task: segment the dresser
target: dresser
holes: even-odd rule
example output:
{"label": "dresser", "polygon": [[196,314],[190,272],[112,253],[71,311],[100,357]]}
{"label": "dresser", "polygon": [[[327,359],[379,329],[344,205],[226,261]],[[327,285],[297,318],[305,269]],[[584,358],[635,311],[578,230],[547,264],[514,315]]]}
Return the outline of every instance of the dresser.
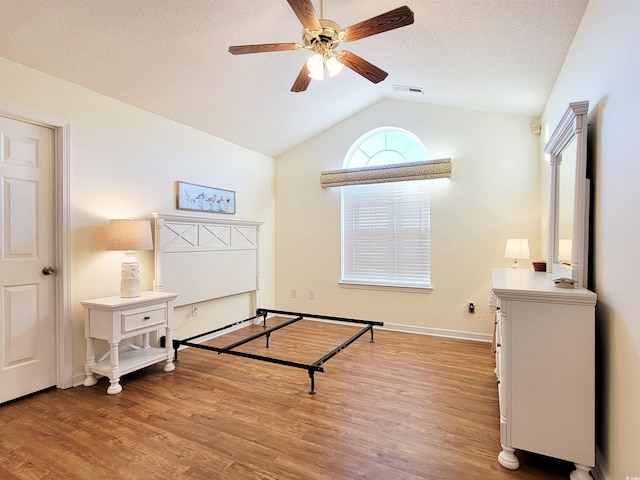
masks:
{"label": "dresser", "polygon": [[492,290],[497,299],[496,324],[496,370],[500,411],[500,435],[502,450],[498,457],[499,464],[508,469],[518,469],[519,463],[515,450],[520,449],[572,462],[577,466],[570,476],[572,480],[590,480],[589,471],[595,464],[595,312],[596,294],[584,288],[557,288],[553,281],[553,274],[523,269],[493,269],[492,276]]}
{"label": "dresser", "polygon": [[[173,303],[178,294],[163,292],[148,291],[141,293],[140,297],[124,298],[116,296],[92,299],[80,302],[85,310],[85,321],[84,326],[86,342],[85,387],[97,384],[96,374],[106,376],[111,381],[106,393],[115,394],[121,392],[120,377],[136,370],[165,360],[164,372],[174,371],[171,329],[173,313]],[[165,348],[157,348],[150,345],[150,333],[161,329],[166,335]],[[102,358],[95,359],[94,339],[105,340],[110,348]]]}

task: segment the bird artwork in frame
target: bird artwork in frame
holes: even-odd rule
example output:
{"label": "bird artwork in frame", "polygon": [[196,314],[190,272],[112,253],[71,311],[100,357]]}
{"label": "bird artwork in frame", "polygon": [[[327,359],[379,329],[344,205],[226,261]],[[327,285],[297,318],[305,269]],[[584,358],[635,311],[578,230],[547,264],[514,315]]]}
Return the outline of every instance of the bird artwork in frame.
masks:
{"label": "bird artwork in frame", "polygon": [[179,181],[176,182],[177,194],[177,208],[180,210],[187,210],[228,214],[235,214],[236,209],[235,196],[235,192],[233,191],[198,185]]}

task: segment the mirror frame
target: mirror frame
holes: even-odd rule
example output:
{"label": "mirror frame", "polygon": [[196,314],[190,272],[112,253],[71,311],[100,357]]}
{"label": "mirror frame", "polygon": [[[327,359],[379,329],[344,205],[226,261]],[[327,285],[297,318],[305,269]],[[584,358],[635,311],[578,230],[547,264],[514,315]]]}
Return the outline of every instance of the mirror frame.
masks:
{"label": "mirror frame", "polygon": [[[578,287],[586,287],[588,275],[589,182],[586,176],[587,122],[588,106],[588,101],[571,103],[544,148],[545,153],[549,155],[549,160],[551,167],[550,186],[548,251],[547,262],[547,272],[551,272],[557,277],[568,277],[574,279]],[[576,143],[574,206],[572,232],[572,245],[571,264],[567,266],[559,263],[559,217],[558,213],[559,191],[559,177],[561,173],[562,153],[569,143],[575,139]]]}

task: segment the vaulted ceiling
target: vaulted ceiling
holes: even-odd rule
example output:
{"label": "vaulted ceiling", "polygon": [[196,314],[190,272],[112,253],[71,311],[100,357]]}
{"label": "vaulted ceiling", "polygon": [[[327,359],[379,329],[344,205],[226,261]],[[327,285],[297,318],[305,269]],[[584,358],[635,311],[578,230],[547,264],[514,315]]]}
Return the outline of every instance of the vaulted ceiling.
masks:
{"label": "vaulted ceiling", "polygon": [[[416,23],[341,46],[390,73],[384,81],[375,85],[347,68],[335,78],[312,82],[304,94],[289,91],[310,51],[302,50],[233,56],[227,52],[230,45],[301,41],[302,25],[285,0],[0,0],[0,55],[17,62],[201,130],[247,148],[274,157],[383,98],[534,116],[540,115],[589,0],[325,0],[322,6],[323,16],[336,22],[343,28],[406,4],[414,11]],[[420,87],[424,93],[396,92],[395,85]],[[320,0],[311,0],[320,17]]]}

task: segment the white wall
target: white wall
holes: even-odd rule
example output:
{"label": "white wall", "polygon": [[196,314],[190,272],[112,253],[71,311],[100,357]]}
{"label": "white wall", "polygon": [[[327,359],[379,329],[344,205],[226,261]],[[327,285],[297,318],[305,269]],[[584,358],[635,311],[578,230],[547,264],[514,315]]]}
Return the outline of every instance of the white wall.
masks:
{"label": "white wall", "polygon": [[[261,297],[266,304],[273,304],[274,254],[274,160],[204,133],[4,59],[0,57],[0,110],[9,111],[32,112],[35,118],[54,118],[71,124],[70,234],[71,246],[71,290],[73,333],[73,369],[76,380],[82,376],[85,347],[83,335],[83,313],[79,302],[84,299],[118,294],[122,252],[106,251],[105,233],[108,220],[112,218],[150,218],[152,212],[176,213],[174,184],[178,180],[236,191],[237,213],[231,218],[264,222],[261,232]],[[198,317],[192,319],[188,307],[176,311],[176,338],[248,317],[249,296],[239,296],[201,305]],[[137,252],[141,264],[143,289],[152,289],[153,259],[151,252]]]}
{"label": "white wall", "polygon": [[594,235],[592,247],[594,288],[598,296],[597,312],[598,386],[598,429],[597,436],[599,468],[608,480],[624,479],[628,476],[640,476],[640,320],[637,297],[640,289],[640,253],[637,240],[640,236],[640,223],[637,211],[640,203],[637,116],[640,103],[640,69],[638,62],[640,3],[635,0],[591,0],[544,112],[543,123],[553,129],[569,102],[585,100],[590,101],[589,130],[593,166]]}
{"label": "white wall", "polygon": [[[385,321],[426,329],[440,329],[487,334],[492,333],[493,319],[486,311],[492,267],[508,266],[510,261],[502,258],[507,237],[526,237],[530,239],[533,258],[540,259],[539,171],[538,153],[539,137],[530,134],[530,126],[536,119],[388,100],[383,100],[277,158],[276,163],[276,220],[277,244],[276,301],[279,308],[297,311]],[[340,273],[340,189],[323,190],[318,182],[321,170],[341,168],[344,157],[352,143],[367,131],[380,126],[396,126],[414,132],[425,145],[429,159],[451,157],[453,166],[452,179],[431,182],[432,240],[432,274],[433,292],[427,294],[348,289],[339,287]],[[467,314],[466,306],[469,301],[477,302],[477,314]],[[308,290],[315,290],[316,299],[308,299]],[[297,298],[291,298],[291,289],[297,289]]]}

